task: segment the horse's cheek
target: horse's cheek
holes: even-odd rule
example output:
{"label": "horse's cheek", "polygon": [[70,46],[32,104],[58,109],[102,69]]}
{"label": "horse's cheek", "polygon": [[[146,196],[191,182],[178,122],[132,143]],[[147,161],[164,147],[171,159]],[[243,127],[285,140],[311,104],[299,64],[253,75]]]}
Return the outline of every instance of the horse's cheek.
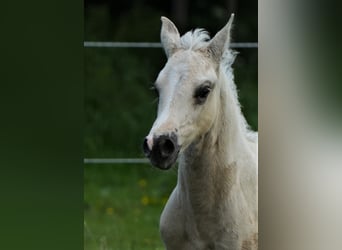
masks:
{"label": "horse's cheek", "polygon": [[209,111],[207,111],[203,113],[200,120],[199,120],[200,122],[196,123],[199,125],[198,132],[199,130],[201,134],[205,133],[209,130],[213,123],[213,114]]}
{"label": "horse's cheek", "polygon": [[217,103],[211,100],[209,100],[208,104],[203,111],[204,115],[203,116],[203,120],[204,118],[206,125],[207,123],[210,128],[212,125],[217,115],[218,107]]}

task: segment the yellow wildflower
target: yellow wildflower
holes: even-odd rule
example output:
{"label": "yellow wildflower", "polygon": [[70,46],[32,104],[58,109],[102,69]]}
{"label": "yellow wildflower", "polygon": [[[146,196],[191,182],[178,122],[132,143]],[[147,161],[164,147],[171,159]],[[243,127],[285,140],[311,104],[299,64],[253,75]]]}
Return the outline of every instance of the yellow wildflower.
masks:
{"label": "yellow wildflower", "polygon": [[141,199],[141,203],[145,206],[149,204],[150,202],[150,200],[148,196],[143,196]]}
{"label": "yellow wildflower", "polygon": [[106,207],[106,212],[108,215],[112,215],[113,213],[113,208],[112,207],[108,207],[107,209]]}

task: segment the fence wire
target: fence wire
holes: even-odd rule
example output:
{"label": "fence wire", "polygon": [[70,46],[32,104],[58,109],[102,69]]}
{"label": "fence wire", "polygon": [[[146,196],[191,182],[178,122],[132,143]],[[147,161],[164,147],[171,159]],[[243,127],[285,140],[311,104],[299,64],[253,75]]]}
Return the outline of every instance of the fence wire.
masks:
{"label": "fence wire", "polygon": [[[162,48],[162,47],[161,43],[153,42],[121,42],[95,41],[84,41],[84,47],[93,48]],[[235,43],[231,43],[231,47],[234,48],[258,48],[258,43],[254,42],[237,42]]]}
{"label": "fence wire", "polygon": [[84,160],[84,164],[146,164],[150,163],[148,159],[144,158],[85,158]]}

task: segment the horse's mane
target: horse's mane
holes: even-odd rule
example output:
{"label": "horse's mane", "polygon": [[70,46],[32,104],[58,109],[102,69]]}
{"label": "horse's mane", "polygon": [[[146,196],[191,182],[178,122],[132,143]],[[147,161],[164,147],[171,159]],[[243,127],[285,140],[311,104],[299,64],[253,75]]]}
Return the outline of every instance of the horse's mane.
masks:
{"label": "horse's mane", "polygon": [[[206,30],[202,29],[195,29],[184,34],[181,38],[181,48],[185,50],[192,50],[194,51],[202,49],[208,46],[210,38],[209,34]],[[236,86],[234,82],[234,78],[232,66],[238,52],[228,48],[223,54],[221,62],[221,68],[227,78],[229,87],[236,100],[237,104],[240,108],[240,104],[238,100],[238,96]],[[245,134],[248,140],[252,142],[257,142],[257,132],[251,131],[249,126],[246,121],[245,117],[241,113],[240,120],[241,124],[245,131]]]}

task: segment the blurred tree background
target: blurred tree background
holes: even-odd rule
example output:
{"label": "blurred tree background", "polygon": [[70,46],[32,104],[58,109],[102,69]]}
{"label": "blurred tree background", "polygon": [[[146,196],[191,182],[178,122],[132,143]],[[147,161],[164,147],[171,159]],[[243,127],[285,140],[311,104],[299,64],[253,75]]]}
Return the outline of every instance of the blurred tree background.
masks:
{"label": "blurred tree background", "polygon": [[[84,154],[85,158],[130,158],[143,157],[141,145],[155,118],[157,105],[154,94],[149,88],[166,62],[166,58],[162,49],[158,48],[85,48],[85,97]],[[146,165],[86,165],[84,176],[85,220],[85,249],[163,249],[158,232],[158,220],[163,207],[176,181],[176,172],[172,170],[168,173],[157,171]],[[232,42],[257,42],[257,1],[219,0],[206,1],[202,0],[193,1],[185,0],[159,1],[155,0],[86,0],[84,5],[85,41],[155,42],[159,42],[160,24],[160,16],[167,16],[175,23],[181,34],[195,28],[205,28],[212,36],[227,23],[231,11],[236,14],[232,38]],[[235,79],[243,112],[252,128],[257,130],[257,49],[236,49],[239,53],[234,64]]]}

